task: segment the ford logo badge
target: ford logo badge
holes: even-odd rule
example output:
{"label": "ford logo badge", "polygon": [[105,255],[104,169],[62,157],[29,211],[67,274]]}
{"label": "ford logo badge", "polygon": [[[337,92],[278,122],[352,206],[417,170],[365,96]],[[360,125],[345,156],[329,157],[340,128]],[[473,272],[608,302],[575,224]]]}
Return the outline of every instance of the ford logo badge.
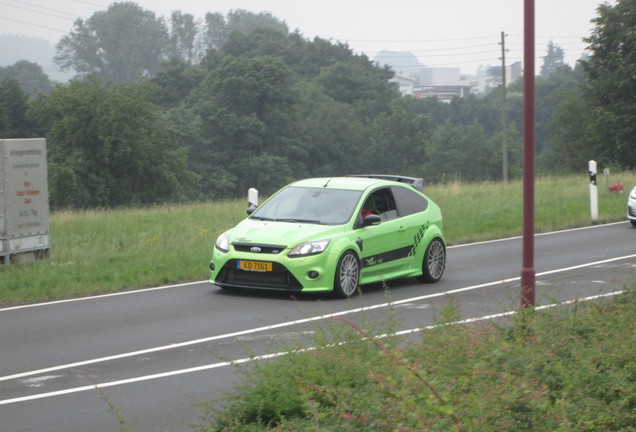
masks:
{"label": "ford logo badge", "polygon": [[254,253],[259,253],[261,252],[261,248],[259,247],[252,247],[251,246],[250,251]]}

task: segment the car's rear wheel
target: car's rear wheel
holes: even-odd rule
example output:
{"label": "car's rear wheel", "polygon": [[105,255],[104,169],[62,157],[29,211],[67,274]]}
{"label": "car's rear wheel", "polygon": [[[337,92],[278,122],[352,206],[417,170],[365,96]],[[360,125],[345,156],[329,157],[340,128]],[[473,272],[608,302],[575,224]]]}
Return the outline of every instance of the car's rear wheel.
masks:
{"label": "car's rear wheel", "polygon": [[357,255],[351,251],[346,251],[341,257],[338,262],[335,275],[334,284],[334,294],[340,298],[349,298],[355,293],[358,288],[360,273],[360,264]]}
{"label": "car's rear wheel", "polygon": [[422,265],[422,275],[417,278],[420,282],[433,283],[439,281],[443,274],[446,264],[446,249],[443,241],[439,238],[434,238],[429,244],[425,253]]}
{"label": "car's rear wheel", "polygon": [[636,220],[630,220],[630,221],[632,225],[632,226],[636,227]]}

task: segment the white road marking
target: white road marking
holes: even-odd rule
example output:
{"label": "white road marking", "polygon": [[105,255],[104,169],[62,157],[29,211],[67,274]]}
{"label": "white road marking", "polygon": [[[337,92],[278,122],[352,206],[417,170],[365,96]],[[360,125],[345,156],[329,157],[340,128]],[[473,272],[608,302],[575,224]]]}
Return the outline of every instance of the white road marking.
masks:
{"label": "white road marking", "polygon": [[[610,226],[623,224],[627,224],[626,220],[620,222],[616,222],[599,225],[593,225],[581,227],[562,230],[558,231],[554,231],[542,233],[535,233],[534,236],[537,237],[563,233],[580,231]],[[493,243],[522,239],[522,236],[514,236],[501,239],[495,239],[463,244],[451,246],[448,248],[459,248],[472,246]]]}
{"label": "white road marking", "polygon": [[[179,370],[109,382],[45,393],[4,400],[0,400],[0,405],[5,405],[17,403],[87,391],[98,390],[110,387],[157,379],[235,365],[251,362],[275,358],[287,355],[292,352],[303,352],[315,350],[315,346],[301,350],[287,351],[217,363]],[[584,301],[589,301],[621,294],[625,291],[622,290],[614,292],[591,296],[580,299],[540,306],[535,309],[542,310],[559,306],[562,306]],[[508,311],[506,312],[461,320],[441,325],[456,324],[464,324],[510,316],[519,312],[517,311]],[[435,328],[436,324],[422,328],[418,328],[400,331],[395,333],[376,336],[378,338],[411,334]]]}
{"label": "white road marking", "polygon": [[[486,283],[435,293],[363,307],[301,319],[224,334],[177,343],[109,356],[87,360],[30,371],[0,377],[0,382],[67,369],[142,355],[225,339],[238,337],[242,337],[256,333],[268,331],[312,322],[341,317],[362,312],[403,305],[429,299],[500,285],[508,284],[519,281],[521,277],[515,277]],[[608,259],[570,267],[538,273],[536,277],[544,276],[608,263],[631,258],[636,258],[636,254]]]}
{"label": "white road marking", "polygon": [[130,291],[125,291],[99,295],[75,298],[39,303],[26,304],[4,308],[0,310],[2,312],[31,308],[42,307],[52,305],[77,302],[91,300],[120,296],[143,293],[178,288],[208,282],[205,280],[198,281],[176,284],[142,289]]}
{"label": "white road marking", "polygon": [[47,381],[55,379],[61,377],[61,375],[48,375],[46,376],[36,377],[28,379],[22,381],[22,383],[32,388],[38,388],[43,386],[45,381]]}
{"label": "white road marking", "polygon": [[[119,296],[143,293],[184,287],[208,282],[208,280],[202,280],[190,282],[163,286],[127,291],[91,296],[68,299],[39,303],[21,305],[4,308],[0,308],[0,312],[10,311],[29,308],[83,301]],[[575,228],[565,230],[542,233],[536,233],[535,236],[545,236],[568,232],[600,228],[627,223],[624,221],[612,223]],[[510,238],[499,239],[449,246],[448,249],[467,247],[484,244],[516,240],[522,238],[521,236],[508,237]]]}

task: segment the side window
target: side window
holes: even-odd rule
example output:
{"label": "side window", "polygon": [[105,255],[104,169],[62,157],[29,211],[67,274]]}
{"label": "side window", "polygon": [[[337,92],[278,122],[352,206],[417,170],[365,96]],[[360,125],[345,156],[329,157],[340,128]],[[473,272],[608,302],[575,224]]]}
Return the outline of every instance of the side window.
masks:
{"label": "side window", "polygon": [[425,211],[428,206],[428,201],[420,195],[407,187],[395,186],[391,188],[393,193],[397,208],[398,216],[401,217]]}
{"label": "side window", "polygon": [[397,208],[391,191],[388,187],[383,189],[379,189],[371,193],[367,198],[363,206],[363,210],[378,215],[384,221],[397,218],[398,214]]}

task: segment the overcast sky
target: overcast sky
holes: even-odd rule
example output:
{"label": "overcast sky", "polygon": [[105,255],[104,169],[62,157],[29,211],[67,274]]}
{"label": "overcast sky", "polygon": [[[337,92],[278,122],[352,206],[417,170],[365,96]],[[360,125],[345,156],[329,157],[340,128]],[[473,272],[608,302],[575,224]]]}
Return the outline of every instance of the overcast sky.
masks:
{"label": "overcast sky", "polygon": [[[137,4],[167,18],[174,9],[203,18],[206,12],[220,12],[226,14],[233,9],[244,9],[255,12],[269,12],[279,19],[285,21],[292,31],[297,29],[306,38],[318,37],[346,43],[357,53],[364,53],[372,59],[381,50],[413,52],[425,65],[460,67],[463,73],[474,73],[479,65],[499,65],[501,53],[500,36],[502,31],[506,32],[507,64],[523,59],[523,0],[204,0],[136,0]],[[111,2],[103,0],[0,0],[0,34],[19,34],[48,39],[52,44],[71,31],[73,21],[78,17],[86,19],[97,11],[106,9]],[[583,55],[586,44],[580,39],[590,35],[599,0],[535,0],[536,20],[536,67],[538,71],[542,63],[541,56],[545,55],[547,45],[550,40],[565,50],[567,63],[572,65]]]}

